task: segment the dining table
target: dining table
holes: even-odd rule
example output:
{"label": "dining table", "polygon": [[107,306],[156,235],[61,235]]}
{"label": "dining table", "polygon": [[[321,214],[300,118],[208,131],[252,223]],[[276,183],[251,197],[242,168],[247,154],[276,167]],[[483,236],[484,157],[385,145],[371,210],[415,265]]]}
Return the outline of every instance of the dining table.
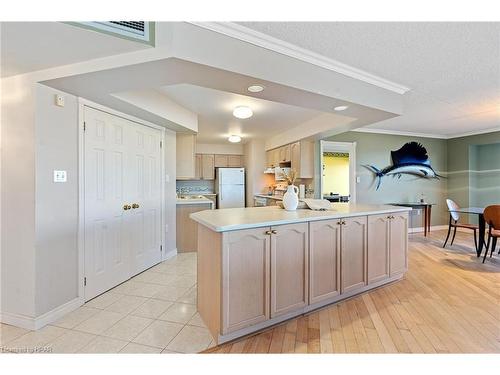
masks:
{"label": "dining table", "polygon": [[449,211],[450,212],[455,212],[465,214],[474,215],[478,215],[479,235],[479,241],[477,249],[476,248],[477,257],[481,257],[482,248],[486,246],[485,237],[486,227],[486,223],[484,219],[484,207],[463,207],[465,208],[460,207]]}

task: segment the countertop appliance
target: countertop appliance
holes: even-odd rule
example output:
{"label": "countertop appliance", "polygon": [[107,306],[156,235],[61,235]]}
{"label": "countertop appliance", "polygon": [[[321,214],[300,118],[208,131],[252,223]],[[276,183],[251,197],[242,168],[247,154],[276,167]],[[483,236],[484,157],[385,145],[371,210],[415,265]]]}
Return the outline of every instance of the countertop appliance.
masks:
{"label": "countertop appliance", "polygon": [[215,191],[217,194],[217,208],[221,209],[226,208],[238,208],[245,207],[245,168],[216,168]]}
{"label": "countertop appliance", "polygon": [[275,174],[275,181],[284,181],[286,180],[284,176],[283,177],[284,172],[285,174],[289,174],[291,170],[291,168],[289,167],[276,167],[274,168]]}

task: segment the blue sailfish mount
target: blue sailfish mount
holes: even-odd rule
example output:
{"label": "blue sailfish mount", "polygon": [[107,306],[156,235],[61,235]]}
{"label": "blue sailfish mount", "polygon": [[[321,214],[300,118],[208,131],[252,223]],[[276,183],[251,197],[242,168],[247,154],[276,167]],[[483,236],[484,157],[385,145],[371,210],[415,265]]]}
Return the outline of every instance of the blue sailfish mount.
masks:
{"label": "blue sailfish mount", "polygon": [[408,174],[417,176],[423,178],[431,178],[438,179],[443,176],[438,175],[432,167],[428,156],[427,151],[423,145],[414,141],[405,144],[399,149],[395,151],[391,151],[391,156],[393,165],[388,166],[381,170],[373,165],[364,165],[373,172],[374,172],[377,178],[377,183],[376,190],[378,190],[380,186],[382,178],[387,175],[392,175],[401,178],[401,174]]}

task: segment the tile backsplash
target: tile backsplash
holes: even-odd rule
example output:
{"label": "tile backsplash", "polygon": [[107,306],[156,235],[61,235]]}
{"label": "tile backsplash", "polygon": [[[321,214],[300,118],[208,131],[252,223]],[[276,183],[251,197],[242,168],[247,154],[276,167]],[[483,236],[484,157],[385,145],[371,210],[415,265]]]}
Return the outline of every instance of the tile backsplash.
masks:
{"label": "tile backsplash", "polygon": [[177,193],[181,194],[200,193],[214,193],[214,180],[177,180],[176,183],[176,189]]}

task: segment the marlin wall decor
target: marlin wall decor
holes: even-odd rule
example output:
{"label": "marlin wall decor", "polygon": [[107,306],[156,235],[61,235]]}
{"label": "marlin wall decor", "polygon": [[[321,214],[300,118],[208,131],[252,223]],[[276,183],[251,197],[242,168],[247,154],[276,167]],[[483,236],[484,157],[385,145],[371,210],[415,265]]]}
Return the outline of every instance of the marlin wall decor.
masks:
{"label": "marlin wall decor", "polygon": [[443,176],[438,175],[432,167],[428,156],[427,151],[423,145],[414,141],[405,144],[399,149],[395,151],[391,151],[391,156],[393,165],[388,166],[381,170],[373,165],[364,165],[374,172],[377,178],[377,183],[376,190],[378,190],[380,186],[382,178],[387,175],[392,175],[401,178],[401,174],[409,174],[424,178],[431,178],[438,179]]}

